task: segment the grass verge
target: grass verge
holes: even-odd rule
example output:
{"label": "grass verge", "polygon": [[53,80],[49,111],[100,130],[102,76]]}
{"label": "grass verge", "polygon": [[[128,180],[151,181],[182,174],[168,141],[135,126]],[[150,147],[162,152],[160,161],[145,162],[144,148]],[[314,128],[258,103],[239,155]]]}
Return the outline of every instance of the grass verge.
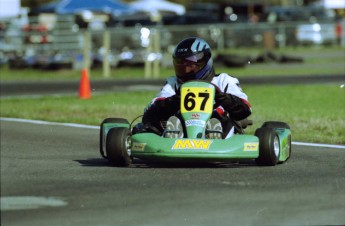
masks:
{"label": "grass verge", "polygon": [[[245,91],[248,95],[253,111],[251,118],[254,122],[254,126],[247,129],[247,133],[253,134],[256,128],[260,127],[264,121],[283,121],[288,123],[291,127],[294,141],[337,144],[345,144],[345,88],[341,88],[337,85],[291,85],[287,86],[250,86],[244,87]],[[88,100],[81,100],[74,96],[49,96],[30,98],[4,98],[0,99],[0,113],[1,117],[9,117],[44,120],[58,122],[69,122],[95,125],[99,125],[104,118],[111,117],[117,117],[126,118],[130,121],[142,113],[144,109],[156,93],[156,91],[146,91],[144,92],[125,92],[106,94],[94,94],[92,98]]]}

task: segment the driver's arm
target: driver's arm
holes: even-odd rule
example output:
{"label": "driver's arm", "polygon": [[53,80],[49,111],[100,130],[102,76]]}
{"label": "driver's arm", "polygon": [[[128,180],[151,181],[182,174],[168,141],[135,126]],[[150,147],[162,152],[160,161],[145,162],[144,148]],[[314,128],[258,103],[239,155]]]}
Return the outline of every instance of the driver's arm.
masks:
{"label": "driver's arm", "polygon": [[179,110],[180,106],[180,98],[178,88],[174,86],[176,86],[175,79],[168,79],[165,84],[159,93],[153,100],[144,113],[142,120],[143,124],[152,124],[157,126],[155,127],[159,127],[161,121],[166,121],[169,117],[173,115]]}
{"label": "driver's arm", "polygon": [[221,105],[229,114],[232,119],[237,121],[242,120],[248,117],[251,113],[251,106],[247,100],[247,96],[242,90],[239,83],[238,79],[224,74],[218,78],[218,82],[216,85],[216,98],[215,96],[216,105]]}
{"label": "driver's arm", "polygon": [[231,118],[237,121],[240,120],[247,118],[251,113],[251,107],[248,101],[244,99],[238,97],[234,95],[227,93],[223,93],[221,92],[216,94],[216,103],[222,106],[229,114],[230,118]]}
{"label": "driver's arm", "polygon": [[154,101],[147,109],[144,113],[143,118],[142,120],[144,124],[157,122],[162,121],[166,121],[169,117],[173,115],[179,110],[180,106],[180,98],[177,94],[173,95],[173,96],[165,98],[166,97],[156,98]]}

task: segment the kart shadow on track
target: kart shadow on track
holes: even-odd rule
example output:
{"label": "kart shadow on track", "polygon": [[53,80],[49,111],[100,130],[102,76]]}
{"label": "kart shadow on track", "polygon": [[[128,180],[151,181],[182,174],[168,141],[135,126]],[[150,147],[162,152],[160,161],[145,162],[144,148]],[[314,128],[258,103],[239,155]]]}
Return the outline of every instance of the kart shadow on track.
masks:
{"label": "kart shadow on track", "polygon": [[97,158],[91,158],[93,159],[79,160],[73,160],[74,162],[78,162],[81,166],[88,167],[109,167],[113,166],[109,163],[109,161],[103,159]]}
{"label": "kart shadow on track", "polygon": [[137,158],[131,166],[133,168],[239,168],[246,167],[244,168],[253,167],[258,167],[255,161],[232,162],[208,162],[210,163],[204,162],[158,162],[145,161],[138,159]]}
{"label": "kart shadow on track", "polygon": [[[209,162],[211,163],[203,162],[168,162],[148,161],[144,161],[140,159],[135,159],[129,168],[239,168],[246,167],[244,168],[253,167],[258,167],[254,160],[228,162]],[[84,167],[113,167],[113,165],[108,161],[104,159],[96,158],[91,159],[81,160],[73,160],[78,163]],[[126,166],[122,168],[127,168]]]}

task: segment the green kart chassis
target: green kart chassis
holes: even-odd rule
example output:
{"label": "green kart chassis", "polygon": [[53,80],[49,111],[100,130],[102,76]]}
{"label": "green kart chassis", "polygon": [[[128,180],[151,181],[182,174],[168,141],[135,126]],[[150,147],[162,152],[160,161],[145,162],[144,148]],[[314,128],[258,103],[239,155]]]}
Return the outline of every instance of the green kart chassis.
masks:
{"label": "green kart chassis", "polygon": [[213,110],[215,89],[212,84],[204,82],[195,81],[186,83],[181,86],[181,113],[185,122],[184,126],[187,134],[182,138],[166,138],[153,133],[148,132],[132,134],[131,124],[126,119],[118,118],[107,118],[101,123],[100,130],[100,151],[102,156],[110,161],[110,163],[116,166],[129,166],[134,158],[147,160],[170,161],[192,161],[215,162],[223,162],[247,160],[253,159],[260,165],[268,165],[272,166],[288,160],[291,154],[291,132],[290,128],[286,123],[273,121],[265,122],[261,127],[256,130],[255,135],[237,134],[225,139],[207,139],[205,131],[205,126],[207,121],[211,116]]}

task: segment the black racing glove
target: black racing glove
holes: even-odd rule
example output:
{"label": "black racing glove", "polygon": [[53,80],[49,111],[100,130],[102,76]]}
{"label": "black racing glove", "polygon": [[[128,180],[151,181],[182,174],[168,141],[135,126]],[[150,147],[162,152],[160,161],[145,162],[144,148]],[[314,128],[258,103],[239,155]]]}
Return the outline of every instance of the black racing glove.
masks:
{"label": "black racing glove", "polygon": [[156,100],[145,112],[142,120],[144,124],[152,122],[162,121],[166,121],[169,117],[175,114],[180,108],[180,96],[181,95],[177,94],[170,97],[166,98],[162,100]]}
{"label": "black racing glove", "polygon": [[180,87],[175,86],[175,92],[176,94],[170,97],[164,99],[158,100],[157,100],[145,111],[143,116],[142,121],[145,127],[145,128],[158,134],[162,132],[163,132],[162,120],[163,121],[167,121],[169,117],[176,114],[180,109]]}
{"label": "black racing glove", "polygon": [[248,117],[251,113],[250,107],[240,98],[234,95],[227,93],[222,92],[218,87],[216,87],[215,100],[216,104],[214,105],[217,107],[221,105],[229,114],[231,119],[237,120],[241,120]]}

